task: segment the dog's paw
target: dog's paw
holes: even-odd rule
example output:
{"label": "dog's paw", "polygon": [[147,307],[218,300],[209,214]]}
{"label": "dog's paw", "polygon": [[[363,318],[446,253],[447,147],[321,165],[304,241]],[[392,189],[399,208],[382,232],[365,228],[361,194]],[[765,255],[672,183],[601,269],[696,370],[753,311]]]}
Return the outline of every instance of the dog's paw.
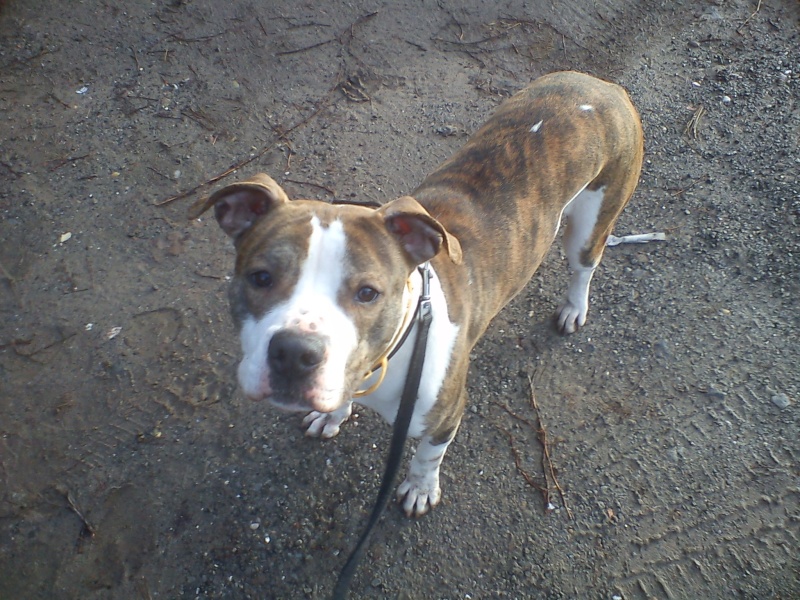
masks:
{"label": "dog's paw", "polygon": [[555,316],[558,330],[563,334],[569,334],[574,333],[577,329],[585,324],[587,317],[588,309],[588,305],[585,303],[581,305],[573,303],[571,300],[567,300],[558,309]]}
{"label": "dog's paw", "polygon": [[397,493],[398,501],[401,505],[405,513],[409,517],[421,517],[438,504],[441,498],[441,492],[438,477],[429,477],[416,478],[410,475],[398,488]]}
{"label": "dog's paw", "polygon": [[302,423],[306,430],[305,435],[311,437],[319,437],[327,439],[334,437],[340,432],[340,426],[351,416],[352,408],[350,404],[346,405],[336,410],[329,413],[324,413],[316,411],[312,411],[305,416]]}

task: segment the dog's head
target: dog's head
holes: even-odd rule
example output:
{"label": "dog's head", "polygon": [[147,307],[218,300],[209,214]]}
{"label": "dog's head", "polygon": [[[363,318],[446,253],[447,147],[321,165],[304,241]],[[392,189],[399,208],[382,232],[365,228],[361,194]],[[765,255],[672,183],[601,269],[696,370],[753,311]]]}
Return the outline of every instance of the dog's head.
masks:
{"label": "dog's head", "polygon": [[377,209],[351,205],[336,205],[310,200],[290,201],[281,186],[263,173],[249,180],[224,187],[190,209],[190,217],[196,217],[212,207],[220,227],[232,238],[237,251],[235,271],[230,290],[231,310],[240,335],[244,355],[239,367],[239,382],[245,394],[255,400],[267,399],[279,407],[294,410],[329,412],[344,404],[361,387],[365,375],[389,346],[409,305],[407,280],[415,268],[444,250],[455,263],[461,261],[460,243],[411,197],[401,197]]}

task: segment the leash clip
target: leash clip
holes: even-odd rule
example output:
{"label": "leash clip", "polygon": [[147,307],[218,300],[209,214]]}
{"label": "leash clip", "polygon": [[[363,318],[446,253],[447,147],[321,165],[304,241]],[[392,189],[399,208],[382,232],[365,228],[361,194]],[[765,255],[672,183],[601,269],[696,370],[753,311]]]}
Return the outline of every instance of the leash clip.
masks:
{"label": "leash clip", "polygon": [[431,274],[430,263],[427,261],[418,267],[418,270],[422,279],[422,288],[419,301],[419,313],[418,318],[421,320],[431,314],[432,308],[430,289],[430,284]]}

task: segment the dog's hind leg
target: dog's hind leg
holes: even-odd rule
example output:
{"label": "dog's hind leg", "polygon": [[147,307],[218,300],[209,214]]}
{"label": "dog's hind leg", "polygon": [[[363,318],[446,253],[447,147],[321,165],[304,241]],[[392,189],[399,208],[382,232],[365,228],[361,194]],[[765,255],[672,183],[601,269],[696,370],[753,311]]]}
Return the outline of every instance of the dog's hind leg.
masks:
{"label": "dog's hind leg", "polygon": [[562,241],[571,272],[568,290],[565,299],[556,313],[557,326],[560,332],[566,334],[572,333],[585,324],[588,312],[590,283],[603,254],[607,238],[611,233],[615,222],[631,195],[635,186],[635,179],[632,186],[628,180],[621,184],[597,185],[597,179],[575,196],[565,208],[563,214],[567,219]]}
{"label": "dog's hind leg", "polygon": [[558,330],[563,333],[572,333],[585,323],[588,311],[588,299],[590,283],[600,257],[590,257],[586,251],[597,224],[603,202],[605,188],[593,190],[586,188],[573,198],[562,213],[567,219],[562,241],[571,272],[568,290],[565,299],[557,310],[556,316]]}

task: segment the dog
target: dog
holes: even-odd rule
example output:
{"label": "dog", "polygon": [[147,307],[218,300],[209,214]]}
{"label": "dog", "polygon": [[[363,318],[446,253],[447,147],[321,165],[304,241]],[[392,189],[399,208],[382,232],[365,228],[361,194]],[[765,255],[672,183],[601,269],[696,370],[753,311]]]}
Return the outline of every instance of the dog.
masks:
{"label": "dog", "polygon": [[290,199],[275,181],[265,174],[221,188],[189,211],[194,219],[212,206],[219,226],[232,238],[237,255],[229,296],[232,315],[240,336],[243,356],[238,368],[239,385],[248,398],[307,413],[303,421],[308,436],[332,438],[351,414],[353,400],[378,412],[390,425],[395,419],[413,344],[404,342],[422,286],[418,265],[429,264],[432,317],[422,377],[408,435],[420,440],[406,477],[397,490],[398,501],[408,516],[421,516],[440,501],[439,467],[460,423],[467,400],[466,382],[470,352],[495,316],[530,280],[567,218],[562,238],[571,273],[565,298],[554,316],[558,330],[568,335],[586,323],[589,286],[615,222],[636,188],[643,160],[643,133],[640,118],[623,87],[584,74],[562,71],[543,76],[502,103],[492,117],[467,141],[463,148],[428,176],[412,193],[375,207]]}

